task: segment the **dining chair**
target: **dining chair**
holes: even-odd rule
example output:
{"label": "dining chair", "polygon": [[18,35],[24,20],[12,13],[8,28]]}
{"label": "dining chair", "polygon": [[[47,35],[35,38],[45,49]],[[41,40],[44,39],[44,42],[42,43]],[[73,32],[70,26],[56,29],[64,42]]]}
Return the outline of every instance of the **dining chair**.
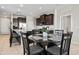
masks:
{"label": "dining chair", "polygon": [[64,30],[55,30],[54,33],[55,34],[59,36],[62,36],[62,33],[64,33]]}
{"label": "dining chair", "polygon": [[31,46],[29,40],[28,35],[29,37],[29,32],[27,32],[26,34],[26,38],[23,34],[22,36],[23,46],[23,50],[24,54],[23,52],[24,56],[25,54],[30,55],[35,55],[40,54],[43,50],[43,48],[42,48],[37,45],[35,45]]}
{"label": "dining chair", "polygon": [[55,30],[54,33],[54,39],[58,40],[59,41],[54,44],[59,45],[62,43],[60,42],[62,38],[62,34],[64,33],[64,30]]}
{"label": "dining chair", "polygon": [[[28,32],[28,36],[33,35],[33,32],[31,31],[26,31]],[[34,41],[29,39],[28,37],[29,43],[34,43]]]}
{"label": "dining chair", "polygon": [[51,54],[54,55],[66,55],[64,54],[69,55],[70,48],[71,40],[73,32],[68,32],[70,33],[63,33],[62,35],[61,46],[60,47],[56,46],[54,46],[47,48],[47,50],[46,51]]}
{"label": "dining chair", "polygon": [[42,34],[42,29],[38,29],[39,33]]}
{"label": "dining chair", "polygon": [[34,34],[39,34],[41,32],[39,30],[35,29],[33,29],[32,32]]}
{"label": "dining chair", "polygon": [[[51,40],[48,44],[48,48],[49,47],[56,45],[57,44],[54,44]],[[54,30],[48,30],[48,36],[50,34],[54,34]],[[50,38],[50,36],[47,37]]]}
{"label": "dining chair", "polygon": [[10,31],[10,40],[9,38],[10,42],[10,47],[11,47],[14,39],[16,39],[19,44],[21,44],[20,34],[19,36],[18,32],[17,34],[15,30],[14,32],[11,28]]}
{"label": "dining chair", "polygon": [[54,32],[54,30],[48,30],[48,34],[53,34]]}

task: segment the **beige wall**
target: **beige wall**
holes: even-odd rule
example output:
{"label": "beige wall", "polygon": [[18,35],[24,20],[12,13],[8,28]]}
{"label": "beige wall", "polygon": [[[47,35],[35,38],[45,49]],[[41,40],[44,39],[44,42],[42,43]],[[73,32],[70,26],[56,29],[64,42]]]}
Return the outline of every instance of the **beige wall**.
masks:
{"label": "beige wall", "polygon": [[61,23],[60,25],[61,21],[61,17],[65,15],[72,15],[71,20],[71,30],[73,33],[72,42],[75,43],[79,44],[78,41],[79,43],[79,15],[78,10],[79,12],[79,6],[78,6],[74,5],[76,6],[71,6],[58,9],[57,10],[58,14],[57,12],[57,18],[58,22],[57,22],[59,27],[61,28]]}
{"label": "beige wall", "polygon": [[27,16],[26,19],[26,23],[27,31],[30,31],[35,28],[34,19],[35,18],[31,16]]}
{"label": "beige wall", "polygon": [[9,34],[10,32],[9,30],[10,26],[10,17],[0,17],[0,34]]}

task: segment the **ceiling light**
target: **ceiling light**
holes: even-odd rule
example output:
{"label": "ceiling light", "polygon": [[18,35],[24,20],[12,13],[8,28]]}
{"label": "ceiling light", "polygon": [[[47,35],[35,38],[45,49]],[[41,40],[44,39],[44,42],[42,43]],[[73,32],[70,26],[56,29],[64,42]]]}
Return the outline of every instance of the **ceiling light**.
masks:
{"label": "ceiling light", "polygon": [[19,12],[22,10],[18,9],[18,13]]}
{"label": "ceiling light", "polygon": [[41,9],[42,9],[42,7],[38,8]]}
{"label": "ceiling light", "polygon": [[2,9],[4,9],[4,6],[1,6]]}
{"label": "ceiling light", "polygon": [[20,7],[23,7],[23,4],[20,4]]}

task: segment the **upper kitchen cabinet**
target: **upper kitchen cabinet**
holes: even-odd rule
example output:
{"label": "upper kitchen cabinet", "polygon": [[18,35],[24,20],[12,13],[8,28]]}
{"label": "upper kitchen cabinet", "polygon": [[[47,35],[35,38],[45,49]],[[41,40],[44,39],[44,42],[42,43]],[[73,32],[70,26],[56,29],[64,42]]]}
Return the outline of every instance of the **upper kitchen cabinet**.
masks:
{"label": "upper kitchen cabinet", "polygon": [[54,14],[51,14],[47,15],[45,19],[46,19],[46,25],[53,25],[54,23]]}
{"label": "upper kitchen cabinet", "polygon": [[44,25],[53,25],[54,23],[54,14],[50,14],[48,15],[44,14],[40,16],[41,17],[36,19],[36,24],[37,26]]}

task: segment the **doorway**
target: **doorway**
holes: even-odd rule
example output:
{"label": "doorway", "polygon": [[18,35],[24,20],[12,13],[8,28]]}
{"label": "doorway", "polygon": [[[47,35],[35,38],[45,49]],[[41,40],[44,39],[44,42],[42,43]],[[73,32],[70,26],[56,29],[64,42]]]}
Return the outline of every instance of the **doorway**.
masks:
{"label": "doorway", "polygon": [[63,16],[61,20],[61,25],[62,29],[66,32],[71,31],[71,15],[65,15],[67,16]]}

